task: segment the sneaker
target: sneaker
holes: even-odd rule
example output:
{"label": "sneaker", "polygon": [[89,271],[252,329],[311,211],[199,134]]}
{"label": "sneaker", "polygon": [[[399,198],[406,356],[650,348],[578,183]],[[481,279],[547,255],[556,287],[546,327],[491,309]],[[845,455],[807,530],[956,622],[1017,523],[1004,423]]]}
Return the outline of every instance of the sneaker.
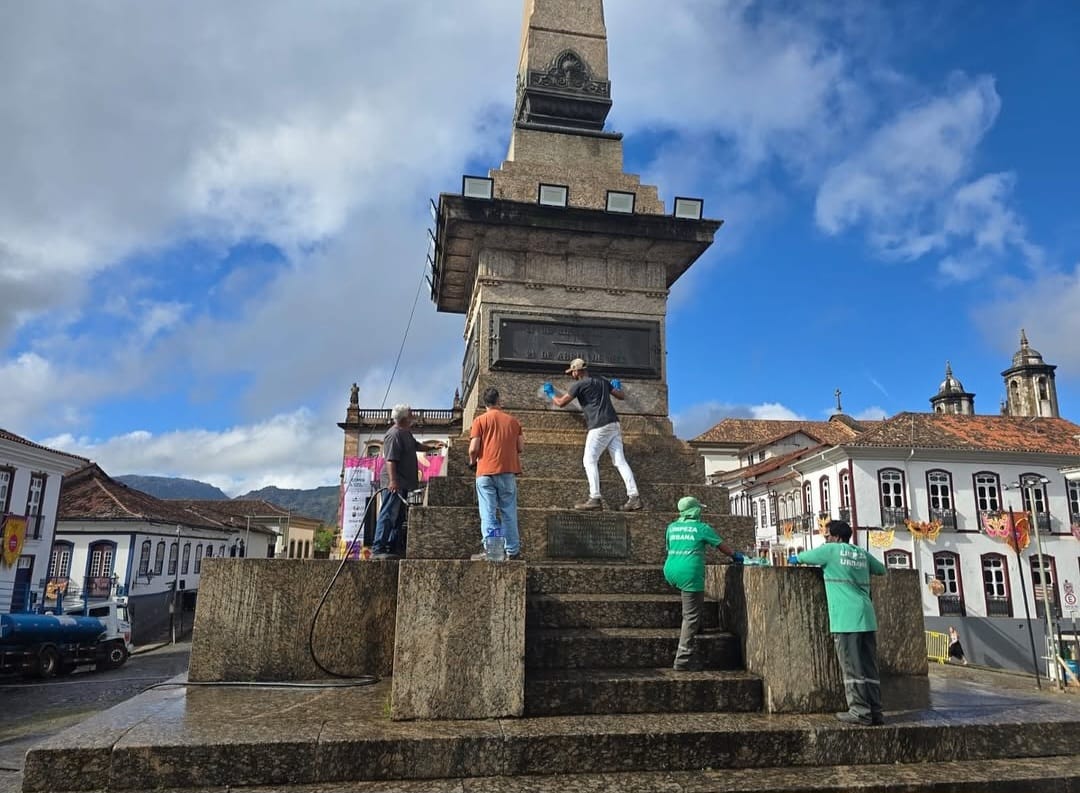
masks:
{"label": "sneaker", "polygon": [[630,496],[625,504],[621,507],[621,511],[638,511],[644,509],[639,495],[634,496]]}
{"label": "sneaker", "polygon": [[871,718],[871,724],[874,726],[880,726],[885,724],[885,720],[883,714],[877,713],[879,714],[873,714]]}
{"label": "sneaker", "polygon": [[839,721],[844,723],[860,725],[861,726],[869,726],[873,724],[871,717],[861,717],[850,712],[840,712],[835,714],[835,718]]}
{"label": "sneaker", "polygon": [[522,561],[523,559],[522,555],[519,551],[518,553],[508,554],[508,560],[513,561]]}
{"label": "sneaker", "polygon": [[597,497],[595,498],[591,497],[584,501],[574,504],[574,509],[583,511],[594,510],[599,510],[603,509],[603,502],[601,498]]}
{"label": "sneaker", "polygon": [[487,556],[485,552],[481,552],[476,554],[471,555],[470,560],[475,561],[483,561],[487,559]]}

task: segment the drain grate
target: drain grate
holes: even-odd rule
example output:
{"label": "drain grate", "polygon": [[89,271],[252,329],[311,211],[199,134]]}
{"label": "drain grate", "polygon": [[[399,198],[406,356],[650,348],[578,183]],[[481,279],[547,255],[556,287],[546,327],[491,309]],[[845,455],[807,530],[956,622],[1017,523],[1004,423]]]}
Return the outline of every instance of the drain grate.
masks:
{"label": "drain grate", "polygon": [[559,513],[547,517],[547,556],[554,558],[601,558],[624,559],[629,557],[629,535],[624,517],[619,515],[603,514]]}

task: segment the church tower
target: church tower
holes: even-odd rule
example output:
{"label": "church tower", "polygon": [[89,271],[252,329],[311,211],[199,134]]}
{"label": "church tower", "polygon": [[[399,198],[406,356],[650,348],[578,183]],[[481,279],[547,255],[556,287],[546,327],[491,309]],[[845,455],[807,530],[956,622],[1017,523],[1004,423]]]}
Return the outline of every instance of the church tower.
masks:
{"label": "church tower", "polygon": [[974,394],[965,391],[963,385],[953,374],[951,367],[951,363],[946,361],[945,378],[940,385],[938,393],[930,399],[934,413],[969,415],[974,415]]}
{"label": "church tower", "polygon": [[1002,373],[1006,390],[1006,397],[1002,413],[1009,416],[1059,417],[1059,409],[1055,381],[1055,365],[1046,364],[1041,354],[1030,346],[1025,331],[1021,329],[1020,349],[1013,355],[1011,367]]}

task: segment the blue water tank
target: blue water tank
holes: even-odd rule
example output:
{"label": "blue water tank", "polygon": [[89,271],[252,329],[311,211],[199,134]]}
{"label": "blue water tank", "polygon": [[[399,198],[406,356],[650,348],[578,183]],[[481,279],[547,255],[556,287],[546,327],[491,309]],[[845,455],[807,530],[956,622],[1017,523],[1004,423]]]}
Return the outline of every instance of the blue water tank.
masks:
{"label": "blue water tank", "polygon": [[9,646],[19,646],[46,642],[62,644],[92,642],[105,631],[105,624],[99,619],[91,617],[63,615],[58,616],[22,613],[15,614],[0,614],[0,645]]}

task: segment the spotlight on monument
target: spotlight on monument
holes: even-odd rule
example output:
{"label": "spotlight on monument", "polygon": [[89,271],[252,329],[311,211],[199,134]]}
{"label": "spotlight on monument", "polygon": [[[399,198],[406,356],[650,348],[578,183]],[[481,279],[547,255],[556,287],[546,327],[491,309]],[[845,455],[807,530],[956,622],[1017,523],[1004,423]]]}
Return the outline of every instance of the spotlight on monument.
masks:
{"label": "spotlight on monument", "polygon": [[467,198],[471,198],[485,200],[492,200],[494,182],[493,178],[464,175],[463,180],[462,195]]}
{"label": "spotlight on monument", "polygon": [[538,198],[538,203],[542,206],[563,207],[567,207],[568,203],[568,186],[542,183],[539,185]]}
{"label": "spotlight on monument", "polygon": [[674,201],[674,210],[673,215],[676,219],[699,220],[703,219],[703,199],[680,197],[676,197]]}
{"label": "spotlight on monument", "polygon": [[434,259],[436,256],[438,249],[438,242],[434,233],[431,229],[427,229],[429,240],[427,252],[428,257]]}
{"label": "spotlight on monument", "polygon": [[635,207],[636,193],[613,191],[608,190],[606,194],[606,211],[610,213],[633,214]]}
{"label": "spotlight on monument", "polygon": [[437,225],[438,221],[438,207],[433,199],[429,199],[429,211],[433,220]]}

